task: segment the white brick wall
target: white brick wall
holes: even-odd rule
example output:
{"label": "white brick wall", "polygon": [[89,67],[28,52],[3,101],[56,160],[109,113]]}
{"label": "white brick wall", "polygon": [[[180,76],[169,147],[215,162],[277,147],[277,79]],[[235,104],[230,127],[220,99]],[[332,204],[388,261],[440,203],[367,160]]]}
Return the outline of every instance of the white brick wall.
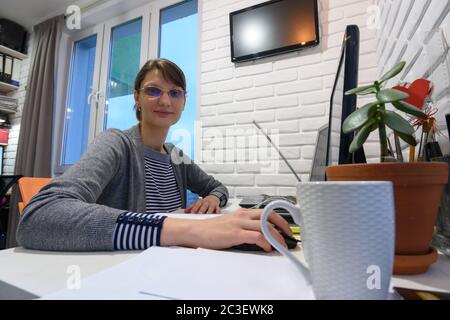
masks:
{"label": "white brick wall", "polygon": [[[400,75],[388,82],[387,86],[394,86],[400,82],[411,82],[418,78],[425,78],[431,80],[435,86],[432,95],[432,101],[435,107],[439,110],[436,116],[438,127],[443,133],[437,137],[444,154],[450,153],[450,147],[445,120],[445,114],[450,113],[450,55],[448,49],[450,45],[450,2],[441,0],[379,0],[378,4],[381,14],[378,31],[379,44],[377,50],[379,74],[383,73],[398,62],[403,60],[407,62],[407,67]],[[420,139],[420,135],[416,133],[416,138]],[[409,151],[405,149],[405,155]]]}
{"label": "white brick wall", "polygon": [[[258,61],[236,64],[230,63],[229,30],[228,16],[230,12],[260,3],[266,0],[203,0],[203,10],[200,14],[202,27],[201,42],[201,76],[199,116],[203,128],[202,153],[203,158],[202,167],[225,183],[229,188],[232,196],[263,193],[272,194],[294,194],[296,179],[288,170],[284,163],[277,163],[275,172],[264,172],[262,168],[268,167],[263,158],[259,157],[257,163],[242,162],[232,157],[247,146],[249,154],[255,154],[258,147],[268,148],[265,139],[247,139],[247,145],[239,146],[234,135],[224,136],[226,131],[242,132],[246,136],[256,134],[251,120],[257,120],[264,129],[276,130],[280,133],[274,140],[292,163],[293,167],[303,180],[308,180],[318,128],[328,122],[328,107],[333,81],[338,65],[342,40],[346,24],[358,24],[361,34],[360,79],[362,83],[373,80],[377,74],[376,47],[376,30],[366,27],[369,16],[366,9],[375,3],[371,0],[322,0],[320,16],[322,32],[321,47],[300,52],[290,53],[267,58]],[[273,148],[264,159],[279,159]],[[225,157],[224,161],[213,161],[218,154]],[[235,143],[226,144],[231,138]]]}

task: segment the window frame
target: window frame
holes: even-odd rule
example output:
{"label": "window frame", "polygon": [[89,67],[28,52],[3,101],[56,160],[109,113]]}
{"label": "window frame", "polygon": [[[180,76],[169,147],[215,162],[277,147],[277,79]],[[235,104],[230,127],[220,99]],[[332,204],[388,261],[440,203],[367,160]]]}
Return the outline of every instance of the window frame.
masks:
{"label": "window frame", "polygon": [[151,39],[151,34],[149,30],[151,15],[149,6],[146,5],[129,11],[124,14],[105,21],[104,26],[105,26],[104,39],[102,49],[102,56],[106,60],[102,60],[99,83],[99,92],[100,92],[98,104],[97,118],[95,125],[94,134],[87,143],[90,144],[97,135],[103,131],[105,117],[106,103],[105,97],[107,86],[107,81],[109,74],[110,59],[111,39],[112,29],[125,23],[142,17],[141,45],[139,66],[141,67],[145,62],[147,58],[148,47],[149,43],[149,36]]}
{"label": "window frame", "polygon": [[[59,64],[61,67],[61,72],[58,72],[56,94],[56,106],[61,106],[60,108],[54,107],[54,127],[53,142],[52,170],[55,175],[64,173],[71,165],[62,164],[64,147],[65,125],[65,120],[68,100],[70,94],[69,90],[71,73],[73,62],[73,55],[75,44],[78,41],[93,35],[97,34],[96,54],[95,59],[96,63],[94,67],[93,81],[92,85],[93,90],[98,90],[98,84],[95,79],[98,79],[99,67],[101,64],[101,47],[103,43],[104,30],[102,25],[94,25],[96,26],[86,28],[72,34],[64,33],[62,37],[62,49],[59,55],[59,61],[65,61],[66,63]],[[93,104],[91,101],[91,108],[90,117],[96,116],[97,112],[93,108]],[[91,126],[89,128],[89,137],[93,134]]]}
{"label": "window frame", "polygon": [[[201,159],[202,141],[202,129],[200,121],[201,89],[201,57],[202,35],[202,14],[203,2],[202,0],[198,0],[198,9],[197,13],[198,17],[198,35],[197,62],[197,69],[196,88],[197,86],[196,99],[197,103],[196,108],[196,114],[193,135],[198,138],[194,142],[194,159]],[[161,10],[189,1],[190,0],[157,0],[152,3],[151,10],[153,19],[151,19],[150,32],[156,36],[150,39],[149,51],[148,57],[158,57],[159,52],[160,34],[160,14]]]}

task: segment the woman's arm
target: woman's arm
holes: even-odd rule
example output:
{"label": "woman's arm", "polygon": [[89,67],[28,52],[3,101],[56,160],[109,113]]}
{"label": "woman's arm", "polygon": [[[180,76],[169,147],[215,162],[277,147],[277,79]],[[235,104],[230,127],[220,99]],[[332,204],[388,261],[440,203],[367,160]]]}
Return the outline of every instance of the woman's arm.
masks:
{"label": "woman's arm", "polygon": [[114,131],[110,130],[99,135],[91,145],[81,159],[67,170],[65,174],[56,178],[36,195],[25,208],[17,230],[17,239],[19,244],[27,248],[45,250],[113,250],[112,235],[118,216],[125,211],[95,203],[106,186],[118,171],[120,158],[124,148],[122,138]]}
{"label": "woman's arm", "polygon": [[219,205],[224,206],[227,201],[229,196],[227,188],[219,181],[215,179],[204,171],[196,164],[192,161],[186,165],[187,175],[187,185],[188,189],[197,194],[203,197],[205,197],[211,194],[215,195],[220,198],[220,194],[224,196],[224,201]]}
{"label": "woman's arm", "polygon": [[[216,218],[204,219],[200,220],[171,218],[169,216],[164,222],[161,233],[161,246],[182,246],[196,248],[200,247],[210,249],[226,249],[243,243],[256,244],[266,251],[271,251],[271,246],[262,233],[260,223],[260,219],[263,209],[239,209],[232,213],[225,214]],[[287,235],[292,236],[292,232],[287,222],[282,217],[273,212],[269,217],[269,221],[279,228]],[[278,231],[271,225],[270,229],[274,237],[285,246],[285,241]]]}

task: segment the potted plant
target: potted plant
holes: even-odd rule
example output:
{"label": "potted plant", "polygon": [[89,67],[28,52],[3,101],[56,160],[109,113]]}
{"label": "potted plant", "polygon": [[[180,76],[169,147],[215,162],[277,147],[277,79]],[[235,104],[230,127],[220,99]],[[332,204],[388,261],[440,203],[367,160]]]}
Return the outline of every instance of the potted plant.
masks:
{"label": "potted plant", "polygon": [[427,271],[429,266],[437,260],[437,251],[430,246],[442,191],[448,177],[448,164],[443,162],[412,162],[404,163],[395,158],[393,152],[390,152],[387,131],[387,127],[391,129],[396,137],[403,140],[412,146],[417,145],[412,125],[397,113],[386,109],[387,104],[392,104],[394,109],[421,119],[426,119],[427,115],[417,108],[405,102],[409,95],[398,90],[384,88],[386,81],[399,74],[405,66],[405,62],[401,62],[371,85],[357,88],[347,91],[346,95],[356,94],[363,95],[375,94],[375,100],[354,111],[344,122],[342,129],[344,133],[356,132],[350,147],[350,152],[354,152],[363,146],[372,131],[378,130],[380,142],[380,163],[340,165],[327,167],[326,171],[327,179],[331,181],[392,181],[394,188],[396,233],[394,274],[415,274]]}

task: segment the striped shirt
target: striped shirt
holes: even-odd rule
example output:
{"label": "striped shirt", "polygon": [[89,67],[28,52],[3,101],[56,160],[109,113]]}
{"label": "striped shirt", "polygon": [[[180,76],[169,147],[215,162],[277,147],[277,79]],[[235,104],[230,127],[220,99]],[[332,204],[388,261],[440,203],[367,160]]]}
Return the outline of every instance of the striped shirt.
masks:
{"label": "striped shirt", "polygon": [[181,208],[182,204],[181,200],[181,196],[170,160],[170,156],[148,149],[144,149],[145,171],[146,209],[146,213],[123,212],[117,220],[116,226],[113,234],[114,250],[142,250],[154,245],[159,246],[162,226],[163,222],[166,217],[155,213],[166,213]]}
{"label": "striped shirt", "polygon": [[145,177],[146,199],[146,213],[153,213],[170,212],[179,209],[182,205],[180,193],[170,160],[170,156],[167,154],[162,154],[146,148],[144,152],[145,164]]}

